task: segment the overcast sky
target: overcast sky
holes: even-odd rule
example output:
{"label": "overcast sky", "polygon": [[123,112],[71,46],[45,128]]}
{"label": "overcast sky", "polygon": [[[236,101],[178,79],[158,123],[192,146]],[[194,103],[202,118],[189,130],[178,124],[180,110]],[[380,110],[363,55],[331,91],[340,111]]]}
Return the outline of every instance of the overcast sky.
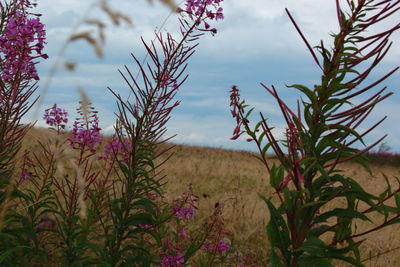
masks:
{"label": "overcast sky", "polygon": [[[319,81],[320,73],[308,51],[284,11],[285,6],[289,9],[312,45],[316,45],[321,38],[329,42],[329,33],[338,31],[334,0],[226,0],[222,3],[225,19],[212,24],[218,29],[218,34],[213,37],[208,35],[201,39],[197,51],[190,60],[188,70],[189,78],[177,96],[182,104],[173,112],[169,127],[169,134],[176,134],[175,143],[193,144],[227,148],[255,150],[254,144],[242,140],[234,141],[229,140],[235,123],[229,112],[229,96],[228,92],[233,84],[238,85],[247,102],[263,113],[280,130],[284,125],[274,101],[260,85],[260,81],[268,85],[275,85],[282,97],[293,105],[298,94],[291,89],[286,89],[285,84],[301,83],[311,87]],[[98,9],[93,9],[88,13],[90,18],[99,18],[107,21],[105,55],[103,59],[98,59],[89,45],[82,41],[70,44],[62,58],[64,60],[75,60],[78,64],[75,72],[67,72],[61,68],[54,77],[44,99],[42,110],[56,103],[70,112],[74,118],[79,99],[78,87],[83,88],[99,112],[102,128],[107,131],[111,130],[115,117],[112,113],[116,111],[115,99],[107,89],[108,86],[125,96],[129,91],[117,70],[126,65],[135,70],[130,54],[131,52],[143,59],[145,53],[140,41],[140,35],[147,40],[154,39],[153,31],[161,26],[170,13],[167,7],[157,3],[149,5],[147,0],[111,0],[112,7],[131,17],[134,23],[133,27],[123,23],[120,27],[112,26],[108,18]],[[46,24],[48,40],[46,51],[51,58],[38,66],[41,77],[40,87],[47,79],[50,68],[59,55],[61,48],[72,28],[86,13],[89,7],[94,1],[70,0],[38,0],[38,12],[43,14],[42,21]],[[399,104],[400,74],[396,73],[383,84],[396,94],[377,107],[374,113],[364,127],[386,115],[390,116],[380,128],[374,131],[367,140],[372,141],[386,133],[390,135],[385,142],[394,150],[400,152],[400,108]],[[372,78],[376,78],[397,66],[400,55],[400,36],[398,32],[391,38],[394,42],[393,48]],[[171,15],[163,28],[174,33],[178,24],[176,15]],[[392,19],[391,23],[398,23],[398,19]]]}

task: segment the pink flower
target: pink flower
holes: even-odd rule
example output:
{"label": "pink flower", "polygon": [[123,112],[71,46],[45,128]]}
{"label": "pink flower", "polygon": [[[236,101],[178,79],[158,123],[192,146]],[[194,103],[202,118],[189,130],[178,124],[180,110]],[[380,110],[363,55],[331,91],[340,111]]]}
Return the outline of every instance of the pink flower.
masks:
{"label": "pink flower", "polygon": [[231,246],[230,242],[224,241],[218,241],[218,242],[214,244],[212,243],[208,243],[203,245],[202,248],[208,252],[216,251],[217,252],[221,254],[230,250],[230,246]]}
{"label": "pink flower", "polygon": [[30,172],[25,169],[24,169],[20,172],[19,177],[20,179],[24,181],[28,180],[33,176],[31,172]]}
{"label": "pink flower", "polygon": [[178,218],[184,220],[186,220],[194,218],[195,213],[194,212],[194,207],[192,206],[186,207],[182,207],[178,204],[177,203],[173,209],[172,213]]}
{"label": "pink flower", "polygon": [[189,239],[189,235],[187,233],[187,227],[182,228],[179,232],[178,235],[179,238],[185,240]]}
{"label": "pink flower", "polygon": [[204,22],[204,28],[198,29],[201,31],[205,31],[209,32],[213,35],[217,33],[217,30],[214,28],[210,28],[210,26],[206,20],[218,20],[224,18],[223,12],[223,8],[219,4],[224,0],[187,0],[185,4],[186,8],[184,10],[180,9],[180,12],[186,13],[189,17],[198,24],[199,26],[201,22]]}
{"label": "pink flower", "polygon": [[23,80],[28,80],[32,79],[39,80],[38,74],[35,66],[38,62],[34,62],[35,59],[40,58],[48,59],[47,54],[43,54],[42,51],[44,47],[46,32],[44,28],[44,24],[40,23],[40,17],[30,18],[27,16],[31,13],[23,12],[22,11],[26,7],[30,7],[29,1],[25,1],[24,3],[19,3],[19,7],[21,10],[17,10],[14,15],[10,16],[6,22],[6,26],[0,37],[0,53],[3,55],[1,59],[1,72],[0,76],[4,82],[10,83],[17,75]]}
{"label": "pink flower", "polygon": [[152,229],[155,227],[153,225],[145,224],[139,224],[138,226],[143,229],[150,230],[148,229]]}
{"label": "pink flower", "polygon": [[129,158],[130,154],[129,150],[130,148],[130,140],[126,139],[124,141],[125,145],[124,143],[123,145],[119,139],[114,137],[114,138],[104,145],[104,157],[101,158],[104,159],[108,159],[113,160],[117,158],[117,157],[124,162],[127,162]]}
{"label": "pink flower", "polygon": [[174,206],[172,210],[172,214],[176,217],[180,219],[185,221],[194,218],[195,214],[195,209],[197,209],[197,207],[198,197],[193,194],[192,186],[190,183],[189,187],[189,191],[184,193],[184,195],[174,200]]}
{"label": "pink flower", "polygon": [[67,119],[68,114],[65,110],[65,109],[58,108],[56,104],[54,104],[52,108],[46,109],[44,114],[43,119],[45,119],[47,125],[54,127],[58,130],[61,128],[61,129],[65,129],[66,124],[68,121],[68,117]]}
{"label": "pink flower", "polygon": [[[220,3],[224,0],[187,0],[185,6],[186,4],[186,8],[185,11],[189,14],[197,16],[201,15],[204,11],[206,11],[207,17],[211,19],[211,20],[216,19],[223,19],[223,13],[222,15],[223,8],[219,7]],[[217,9],[214,11],[213,13],[213,9]]]}
{"label": "pink flower", "polygon": [[161,264],[162,267],[177,267],[184,266],[185,261],[182,253],[178,253],[174,255],[168,255],[168,254],[163,256]]}
{"label": "pink flower", "polygon": [[36,228],[43,229],[50,229],[54,227],[54,224],[52,223],[53,222],[47,219],[46,219],[42,221],[36,226]]}
{"label": "pink flower", "polygon": [[96,152],[96,145],[101,142],[100,132],[101,128],[97,125],[99,124],[99,119],[97,115],[97,111],[92,110],[95,109],[89,105],[88,105],[86,113],[84,112],[82,107],[78,108],[78,112],[82,117],[75,120],[71,134],[69,138],[70,145],[74,148],[86,150],[89,149],[92,153]]}

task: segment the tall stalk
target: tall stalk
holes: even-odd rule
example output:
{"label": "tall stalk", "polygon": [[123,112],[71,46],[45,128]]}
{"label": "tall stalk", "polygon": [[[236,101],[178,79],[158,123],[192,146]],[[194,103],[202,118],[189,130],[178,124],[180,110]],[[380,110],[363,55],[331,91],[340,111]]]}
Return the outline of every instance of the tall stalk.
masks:
{"label": "tall stalk", "polygon": [[[287,126],[284,140],[280,141],[275,138],[270,125],[262,114],[260,122],[252,130],[248,119],[253,109],[246,111],[248,106],[240,97],[238,88],[234,86],[231,91],[232,114],[236,118],[238,125],[235,129],[233,139],[246,132],[256,144],[260,152],[260,159],[265,165],[270,176],[270,184],[274,188],[278,203],[273,199],[262,197],[268,206],[271,217],[267,230],[271,247],[270,251],[271,263],[277,266],[332,266],[329,260],[336,259],[362,267],[359,248],[365,235],[392,224],[400,222],[400,201],[396,201],[397,206],[390,206],[386,201],[392,198],[400,199],[399,190],[392,192],[389,184],[387,190],[378,196],[368,193],[353,179],[343,173],[339,164],[350,160],[361,164],[368,169],[364,154],[386,137],[384,136],[369,146],[364,144],[364,137],[384,121],[385,117],[366,130],[359,132],[359,127],[373,110],[376,105],[391,95],[384,87],[370,94],[379,84],[393,74],[398,68],[394,69],[374,82],[368,82],[367,78],[388,52],[392,44],[388,38],[400,28],[400,23],[377,34],[368,34],[370,28],[390,17],[398,15],[400,7],[400,1],[396,0],[377,1],[373,0],[344,1],[346,6],[342,8],[341,1],[336,0],[336,10],[340,31],[332,36],[334,41],[330,50],[322,41],[313,50],[287,8],[287,14],[309,50],[316,64],[321,70],[321,82],[311,89],[304,85],[296,84],[288,86],[297,90],[303,94],[296,109],[292,110],[282,99],[275,88],[261,84],[276,100]],[[354,227],[357,220],[372,221],[368,216],[372,211],[382,214],[383,220],[370,229],[358,233]],[[270,148],[279,160],[278,164],[268,162],[267,152]],[[338,207],[337,199],[346,199],[345,207]],[[365,95],[366,99],[355,105],[354,99]],[[358,204],[365,202],[368,208],[361,209]],[[358,150],[360,144],[365,146]]]}

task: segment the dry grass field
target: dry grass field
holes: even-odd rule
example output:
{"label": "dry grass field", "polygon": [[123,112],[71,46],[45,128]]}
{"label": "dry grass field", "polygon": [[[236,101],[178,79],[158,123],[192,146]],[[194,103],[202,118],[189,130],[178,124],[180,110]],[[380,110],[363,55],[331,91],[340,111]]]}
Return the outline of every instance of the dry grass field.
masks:
{"label": "dry grass field", "polygon": [[[266,258],[268,243],[264,228],[269,219],[267,207],[257,195],[271,196],[272,192],[269,184],[268,175],[263,165],[248,152],[224,150],[220,149],[178,145],[175,150],[175,156],[164,166],[169,176],[166,190],[169,194],[176,195],[185,190],[188,183],[192,183],[197,194],[201,196],[200,216],[207,216],[211,211],[215,203],[219,202],[223,204],[227,228],[233,232],[238,245],[255,253],[258,259]],[[370,192],[379,193],[384,191],[386,184],[382,174],[386,175],[392,182],[393,188],[396,188],[396,181],[394,177],[400,177],[400,168],[387,165],[371,165],[372,175],[361,166],[354,164],[343,164],[341,167],[345,173],[358,181]],[[362,244],[363,258],[372,257],[394,248],[400,247],[400,228],[397,224],[371,234],[368,239]],[[365,262],[366,266],[400,266],[400,249],[398,249]],[[359,224],[357,230],[361,231],[370,225],[363,225]]]}
{"label": "dry grass field", "polygon": [[[226,229],[233,233],[233,242],[243,250],[251,251],[263,266],[267,257],[268,243],[264,228],[269,218],[266,206],[257,194],[268,196],[272,195],[267,173],[263,165],[248,152],[189,146],[177,145],[173,151],[174,155],[164,166],[165,174],[167,174],[165,190],[167,199],[171,200],[186,190],[188,184],[192,183],[194,191],[200,198],[198,216],[198,222],[212,213],[215,203],[222,203]],[[400,266],[400,249],[396,249],[400,244],[400,228],[397,224],[380,231],[370,234],[368,239],[361,245],[362,259],[373,258],[364,262],[365,266]],[[400,167],[385,165],[377,165],[371,164],[372,175],[360,166],[352,163],[340,166],[345,174],[355,179],[365,187],[369,192],[376,193],[382,192],[386,185],[383,174],[389,178],[394,188],[398,187],[395,177],[400,177]],[[35,149],[34,141],[50,135],[42,130],[32,129],[25,140],[23,148]],[[360,222],[357,226],[357,232],[371,226]],[[371,216],[379,224],[378,217]],[[336,266],[346,266],[338,262]]]}

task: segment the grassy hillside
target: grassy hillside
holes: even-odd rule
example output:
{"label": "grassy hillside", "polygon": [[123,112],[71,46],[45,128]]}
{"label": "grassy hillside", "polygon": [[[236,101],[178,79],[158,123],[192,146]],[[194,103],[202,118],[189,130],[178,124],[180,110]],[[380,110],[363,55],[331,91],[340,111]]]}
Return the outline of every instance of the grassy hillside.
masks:
{"label": "grassy hillside", "polygon": [[[172,157],[164,166],[164,173],[168,175],[165,179],[166,197],[170,200],[187,190],[187,185],[191,183],[195,192],[200,198],[200,205],[198,213],[198,222],[210,215],[215,204],[218,203],[222,205],[226,228],[232,232],[236,244],[246,250],[251,251],[260,262],[266,261],[268,243],[264,228],[268,220],[268,213],[265,205],[258,195],[269,196],[273,195],[270,187],[267,173],[261,162],[254,158],[254,154],[248,152],[227,150],[212,148],[178,145],[163,157],[167,157],[171,153],[175,153]],[[365,266],[396,266],[400,261],[400,250],[394,249],[400,246],[400,230],[398,226],[394,225],[371,235],[369,239],[362,244],[363,258],[374,256],[392,249],[394,251],[372,258]],[[372,175],[360,166],[355,164],[344,164],[340,167],[346,174],[352,177],[365,186],[368,191],[375,193],[382,192],[386,186],[383,174],[387,176],[393,184],[393,188],[397,187],[395,177],[400,177],[400,167],[372,164]],[[23,149],[36,149],[36,140],[42,140],[52,135],[48,131],[41,129],[32,129],[25,140]],[[357,226],[357,231],[362,231],[368,224],[360,222]]]}

